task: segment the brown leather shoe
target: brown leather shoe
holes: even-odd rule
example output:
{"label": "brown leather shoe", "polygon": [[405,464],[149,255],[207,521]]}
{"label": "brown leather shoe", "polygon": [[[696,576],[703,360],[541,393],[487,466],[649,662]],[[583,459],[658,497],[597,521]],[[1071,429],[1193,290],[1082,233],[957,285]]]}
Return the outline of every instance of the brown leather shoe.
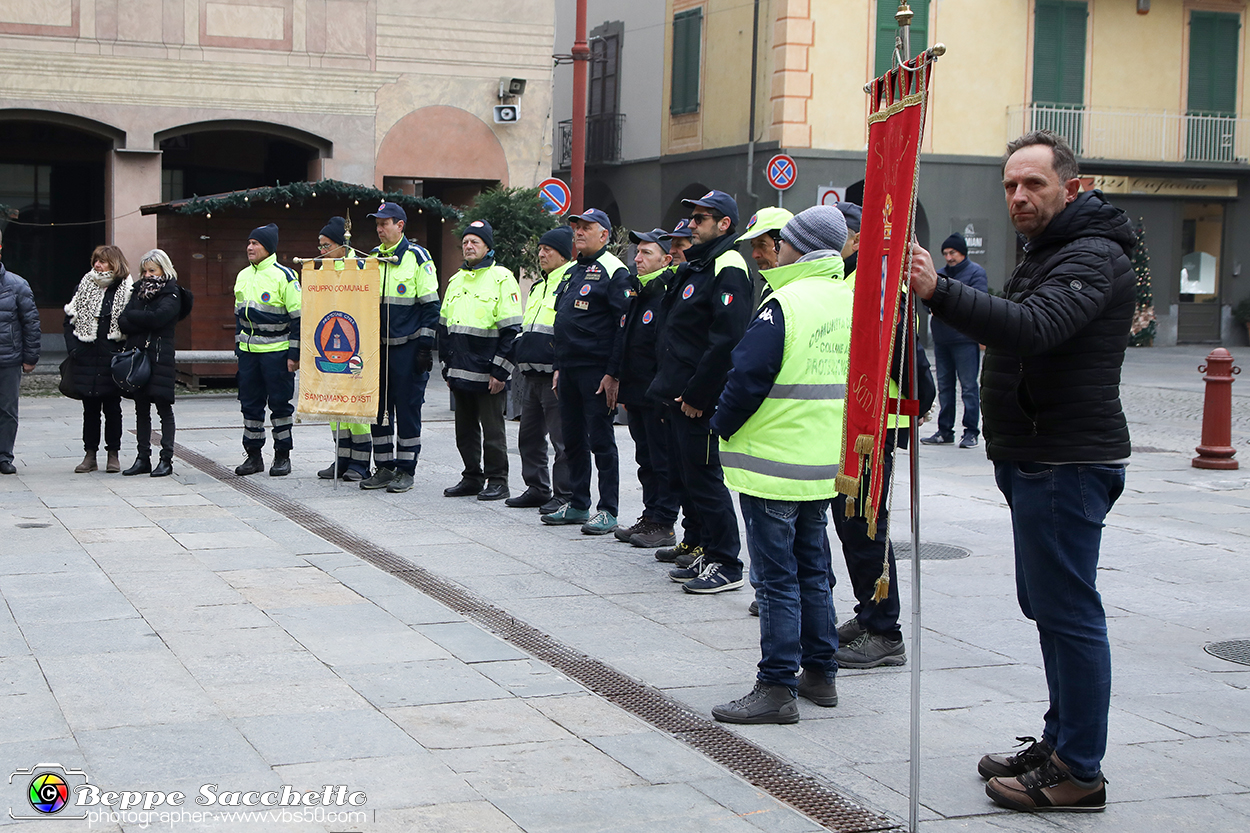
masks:
{"label": "brown leather shoe", "polygon": [[82,462],[74,468],[74,473],[84,473],[93,472],[98,470],[98,466],[95,452],[87,452]]}
{"label": "brown leather shoe", "polygon": [[106,472],[111,473],[116,473],[121,471],[119,452],[115,451],[108,451],[107,455]]}
{"label": "brown leather shoe", "polygon": [[1105,810],[1106,798],[1105,779],[1100,775],[1095,786],[1086,788],[1072,782],[1069,768],[1053,752],[1050,759],[1037,768],[1012,778],[993,777],[986,784],[986,794],[998,805],[1022,812],[1101,812]]}

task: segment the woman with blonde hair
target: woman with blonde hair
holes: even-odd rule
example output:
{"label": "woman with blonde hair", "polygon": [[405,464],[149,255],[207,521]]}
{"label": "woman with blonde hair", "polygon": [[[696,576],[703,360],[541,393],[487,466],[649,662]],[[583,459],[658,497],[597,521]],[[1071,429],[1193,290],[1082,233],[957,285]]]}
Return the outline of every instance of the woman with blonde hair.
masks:
{"label": "woman with blonde hair", "polygon": [[122,431],[121,393],[110,372],[112,356],[121,350],[124,337],[118,322],[130,299],[132,281],[126,259],[116,246],[102,245],[93,250],[91,260],[92,268],[82,277],[73,297],[65,307],[64,330],[67,350],[72,358],[72,385],[83,406],[83,424],[82,433],[85,457],[74,470],[76,474],[98,471],[97,456],[101,438],[101,414],[104,419],[104,438],[107,455],[106,472],[121,472],[119,456]]}
{"label": "woman with blonde hair", "polygon": [[[136,406],[137,459],[122,475],[127,476],[149,473],[153,478],[171,475],[175,428],[173,409],[175,394],[175,326],[183,315],[184,300],[182,291],[177,282],[177,274],[167,254],[162,249],[153,249],[145,254],[138,263],[142,275],[134,282],[129,304],[121,316],[120,328],[128,336],[126,347],[140,347],[146,351],[151,365],[151,376],[144,387],[132,395]],[[154,403],[159,414],[161,431],[161,448],[159,464],[154,470],[151,465],[151,407]]]}

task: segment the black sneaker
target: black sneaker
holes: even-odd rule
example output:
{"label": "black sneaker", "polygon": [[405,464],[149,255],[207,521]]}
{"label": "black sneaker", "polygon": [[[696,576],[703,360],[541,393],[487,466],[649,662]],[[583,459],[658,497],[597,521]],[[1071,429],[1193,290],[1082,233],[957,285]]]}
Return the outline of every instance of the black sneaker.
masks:
{"label": "black sneaker", "polygon": [[705,562],[703,569],[697,577],[684,583],[683,590],[688,593],[697,594],[712,594],[742,588],[745,582],[740,569],[736,573],[736,578],[727,566],[719,562]]}
{"label": "black sneaker", "polygon": [[[324,480],[331,480],[335,478],[336,470],[336,465],[332,463],[330,466],[317,472],[317,478]],[[346,469],[339,467],[337,470],[341,475]]]}
{"label": "black sneaker", "polygon": [[839,646],[848,646],[862,635],[867,632],[859,621],[857,617],[853,616],[851,618],[837,626],[837,630],[839,642]]}
{"label": "black sneaker", "polygon": [[838,703],[838,698],[835,675],[826,677],[822,674],[803,669],[799,675],[797,688],[798,696],[823,707],[836,707]]}
{"label": "black sneaker", "polygon": [[393,477],[386,487],[387,493],[404,493],[410,491],[414,485],[414,479],[413,475],[402,471],[396,471]]}
{"label": "black sneaker", "polygon": [[760,617],[758,600],[754,600],[749,604],[748,611],[748,615],[755,617]]}
{"label": "black sneaker", "polygon": [[838,665],[846,668],[863,669],[884,666],[900,666],[906,663],[905,647],[901,639],[894,640],[882,635],[865,632],[848,644],[839,648],[835,655]]}
{"label": "black sneaker", "polygon": [[1068,768],[1053,753],[1042,765],[1017,776],[1008,778],[994,777],[986,784],[986,794],[998,805],[1022,812],[1103,812],[1106,804],[1106,780],[1101,774],[1091,784],[1083,786],[1074,781]]}
{"label": "black sneaker", "polygon": [[551,499],[538,508],[539,514],[544,515],[552,514],[559,511],[568,501],[554,495]]}
{"label": "black sneaker", "polygon": [[642,531],[648,527],[651,523],[644,517],[640,517],[633,525],[626,527],[618,526],[614,531],[614,537],[623,543],[629,543],[631,536],[638,532]]}
{"label": "black sneaker", "polygon": [[640,548],[660,548],[672,545],[675,541],[674,527],[654,522],[647,521],[644,526],[629,537],[628,541],[632,546]]}
{"label": "black sneaker", "polygon": [[962,449],[975,448],[978,444],[978,436],[970,433],[965,433],[958,444],[958,447]]}
{"label": "black sneaker", "polygon": [[674,563],[680,557],[686,554],[691,553],[700,548],[696,546],[692,546],[683,541],[677,543],[673,546],[660,549],[655,553],[655,559],[660,562],[665,563]]}
{"label": "black sneaker", "polygon": [[1008,778],[1015,777],[1038,767],[1045,763],[1054,751],[1053,747],[1047,742],[1030,736],[1020,736],[1015,738],[1024,749],[1015,753],[988,754],[982,757],[978,765],[978,772],[984,780],[994,777]]}
{"label": "black sneaker", "polygon": [[688,567],[693,565],[695,561],[704,555],[703,547],[699,546],[677,556],[674,561],[675,565],[679,567]]}
{"label": "black sneaker", "polygon": [[363,480],[359,483],[359,487],[363,490],[376,490],[385,488],[396,478],[396,470],[387,468],[378,468],[370,477]]}
{"label": "black sneaker", "polygon": [[718,721],[739,724],[791,724],[799,722],[799,713],[796,695],[787,686],[769,685],[757,681],[752,691],[744,697],[729,703],[713,707],[711,711],[713,717]]}
{"label": "black sneaker", "polygon": [[953,434],[945,434],[938,432],[928,437],[920,439],[920,443],[928,445],[937,445],[954,444],[954,439]]}

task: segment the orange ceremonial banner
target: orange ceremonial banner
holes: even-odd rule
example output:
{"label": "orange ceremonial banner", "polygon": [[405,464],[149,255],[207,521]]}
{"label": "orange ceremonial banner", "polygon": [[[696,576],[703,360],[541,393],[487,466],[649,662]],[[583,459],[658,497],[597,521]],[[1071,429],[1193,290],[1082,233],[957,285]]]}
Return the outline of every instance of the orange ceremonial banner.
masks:
{"label": "orange ceremonial banner", "polygon": [[376,260],[308,260],[302,266],[300,379],[297,410],[301,413],[351,418],[355,422],[373,423],[378,412],[380,348],[379,325],[380,274]]}

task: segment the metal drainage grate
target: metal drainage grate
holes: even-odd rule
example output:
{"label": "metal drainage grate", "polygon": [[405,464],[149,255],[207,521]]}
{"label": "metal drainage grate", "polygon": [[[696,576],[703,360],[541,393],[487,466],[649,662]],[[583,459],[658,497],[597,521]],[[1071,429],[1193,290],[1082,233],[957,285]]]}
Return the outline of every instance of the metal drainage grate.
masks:
{"label": "metal drainage grate", "polygon": [[1204,646],[1204,650],[1209,654],[1218,658],[1244,665],[1250,665],[1250,640],[1230,640],[1211,643]]}
{"label": "metal drainage grate", "polygon": [[[969,557],[971,553],[968,549],[953,545],[929,542],[921,542],[920,560],[954,560]],[[912,541],[892,541],[896,560],[910,559],[912,555]]]}
{"label": "metal drainage grate", "polygon": [[311,532],[391,574],[568,676],[593,692],[692,747],[774,797],[814,819],[827,829],[844,833],[897,830],[903,826],[888,817],[866,809],[772,753],[744,739],[661,692],[557,640],[455,584],[378,545],[341,528],[319,513],[258,485],[256,479],[238,477],[208,457],[176,444],[176,455],[198,469],[290,519]]}

